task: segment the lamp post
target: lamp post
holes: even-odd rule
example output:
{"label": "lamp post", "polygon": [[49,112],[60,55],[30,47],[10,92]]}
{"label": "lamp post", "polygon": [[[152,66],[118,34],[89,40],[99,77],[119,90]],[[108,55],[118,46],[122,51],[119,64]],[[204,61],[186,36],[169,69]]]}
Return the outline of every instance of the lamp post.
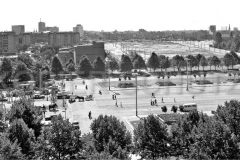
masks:
{"label": "lamp post", "polygon": [[138,112],[137,108],[138,110],[137,103],[137,77],[138,73],[134,73],[134,74],[136,77],[135,76],[136,82],[136,116],[138,116]]}
{"label": "lamp post", "polygon": [[110,70],[108,75],[109,81],[109,91],[110,89]]}
{"label": "lamp post", "polygon": [[189,91],[188,86],[188,60],[190,59],[186,58],[185,59],[187,62],[187,68],[186,66],[187,70],[187,86],[186,91]]}

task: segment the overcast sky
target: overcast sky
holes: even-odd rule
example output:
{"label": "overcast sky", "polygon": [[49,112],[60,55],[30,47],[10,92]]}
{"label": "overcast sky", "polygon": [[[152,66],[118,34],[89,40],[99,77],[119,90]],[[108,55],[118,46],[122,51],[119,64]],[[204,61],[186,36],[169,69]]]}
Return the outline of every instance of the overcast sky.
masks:
{"label": "overcast sky", "polygon": [[175,30],[207,30],[210,24],[217,25],[217,29],[221,29],[221,26],[227,26],[230,24],[232,29],[237,26],[240,30],[240,12],[239,8],[240,4],[240,0],[230,0],[226,1],[218,0],[0,0],[0,17],[1,21],[0,26],[0,31],[11,30],[11,25],[25,25],[25,31],[33,31],[34,29],[38,29],[38,22],[42,19],[46,24],[46,26],[58,26],[61,31],[72,31],[72,27],[76,26],[76,24],[83,24],[84,30],[107,31],[111,31],[115,30],[121,31],[128,30],[132,30],[136,31],[141,28],[145,29],[148,31]]}

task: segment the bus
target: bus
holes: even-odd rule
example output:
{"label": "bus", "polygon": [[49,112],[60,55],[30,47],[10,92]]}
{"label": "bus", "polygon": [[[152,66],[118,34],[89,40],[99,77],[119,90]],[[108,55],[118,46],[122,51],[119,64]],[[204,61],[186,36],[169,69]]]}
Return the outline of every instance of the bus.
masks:
{"label": "bus", "polygon": [[187,104],[183,104],[183,110],[186,112],[188,112],[192,110],[197,110],[197,104],[195,103],[185,103]]}

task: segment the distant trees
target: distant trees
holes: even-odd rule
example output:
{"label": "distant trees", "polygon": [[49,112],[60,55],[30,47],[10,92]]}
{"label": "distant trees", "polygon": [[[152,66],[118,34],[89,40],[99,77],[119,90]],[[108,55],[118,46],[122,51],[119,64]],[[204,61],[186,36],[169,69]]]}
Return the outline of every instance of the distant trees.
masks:
{"label": "distant trees", "polygon": [[202,57],[204,56],[200,54],[197,54],[196,57],[197,61],[198,71],[199,71],[200,62]]}
{"label": "distant trees", "polygon": [[158,67],[159,69],[159,60],[157,55],[155,55],[157,54],[153,52],[149,58],[147,64],[148,67],[153,69],[155,73],[155,71]]}
{"label": "distant trees", "polygon": [[61,62],[60,62],[59,58],[55,56],[52,61],[51,70],[55,75],[56,73],[56,76],[61,72],[63,71],[63,67]]}
{"label": "distant trees", "polygon": [[233,54],[227,53],[226,53],[223,58],[224,65],[227,67],[228,70],[229,66],[232,66],[233,69],[233,65],[237,64],[236,63],[236,61],[232,55]]}
{"label": "distant trees", "polygon": [[196,58],[192,55],[188,55],[187,58],[188,59],[189,59],[188,63],[191,71],[192,71],[192,68],[198,66],[198,59]]}
{"label": "distant trees", "polygon": [[161,72],[164,68],[166,71],[168,67],[169,68],[171,65],[171,61],[170,63],[169,57],[163,56],[165,55],[160,55],[158,56],[159,62],[159,67],[161,70]]}
{"label": "distant trees", "polygon": [[91,70],[92,72],[93,68],[90,61],[89,60],[85,55],[84,57],[82,57],[79,63],[78,70],[79,71],[84,71],[87,76]]}
{"label": "distant trees", "polygon": [[120,66],[121,72],[131,72],[132,68],[133,70],[133,65],[129,57],[129,56],[126,55],[122,55],[121,62],[120,61]]}
{"label": "distant trees", "polygon": [[222,41],[222,34],[220,32],[216,32],[214,39],[217,44],[220,44]]}
{"label": "distant trees", "polygon": [[142,56],[139,55],[133,62],[134,69],[140,69],[138,70],[142,69],[146,69],[146,65],[144,60],[143,60]]}
{"label": "distant trees", "polygon": [[96,71],[105,71],[105,64],[102,59],[98,56],[94,62],[93,63],[93,70]]}
{"label": "distant trees", "polygon": [[211,63],[214,67],[215,65],[215,69],[216,71],[216,66],[219,66],[221,62],[219,58],[217,56],[213,56],[211,60]]}
{"label": "distant trees", "polygon": [[204,67],[209,65],[208,64],[206,57],[205,59],[205,55],[204,57],[203,55],[200,61],[200,66],[202,66],[204,72]]}
{"label": "distant trees", "polygon": [[134,137],[135,149],[138,154],[143,158],[150,159],[154,159],[166,157],[169,155],[168,142],[168,134],[166,125],[161,122],[158,118],[153,115],[149,115],[148,117],[143,119],[143,120],[134,131]]}
{"label": "distant trees", "polygon": [[185,66],[185,62],[183,56],[177,55],[175,55],[172,59],[172,61],[173,65],[177,67],[178,71],[181,71],[181,68]]}
{"label": "distant trees", "polygon": [[119,65],[116,59],[111,59],[107,64],[108,68],[113,72],[115,70],[119,70]]}

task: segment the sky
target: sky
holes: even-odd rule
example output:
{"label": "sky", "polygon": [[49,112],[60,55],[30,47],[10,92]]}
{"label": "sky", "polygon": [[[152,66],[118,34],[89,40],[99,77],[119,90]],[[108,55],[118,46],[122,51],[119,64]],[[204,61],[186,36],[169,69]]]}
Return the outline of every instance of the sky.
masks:
{"label": "sky", "polygon": [[0,0],[0,17],[1,21],[0,26],[0,31],[11,31],[11,25],[25,25],[25,31],[29,31],[31,32],[38,28],[38,23],[40,20],[46,23],[46,26],[58,26],[61,31],[72,31],[72,28],[78,24],[83,25],[84,30],[91,31],[115,31],[126,31],[128,30],[137,31],[142,28],[148,31],[179,30],[208,30],[209,25],[216,25],[218,31],[223,26],[231,25],[231,28],[236,27],[240,28],[240,13],[239,8],[240,4],[240,0],[230,0],[226,1],[216,0]]}

